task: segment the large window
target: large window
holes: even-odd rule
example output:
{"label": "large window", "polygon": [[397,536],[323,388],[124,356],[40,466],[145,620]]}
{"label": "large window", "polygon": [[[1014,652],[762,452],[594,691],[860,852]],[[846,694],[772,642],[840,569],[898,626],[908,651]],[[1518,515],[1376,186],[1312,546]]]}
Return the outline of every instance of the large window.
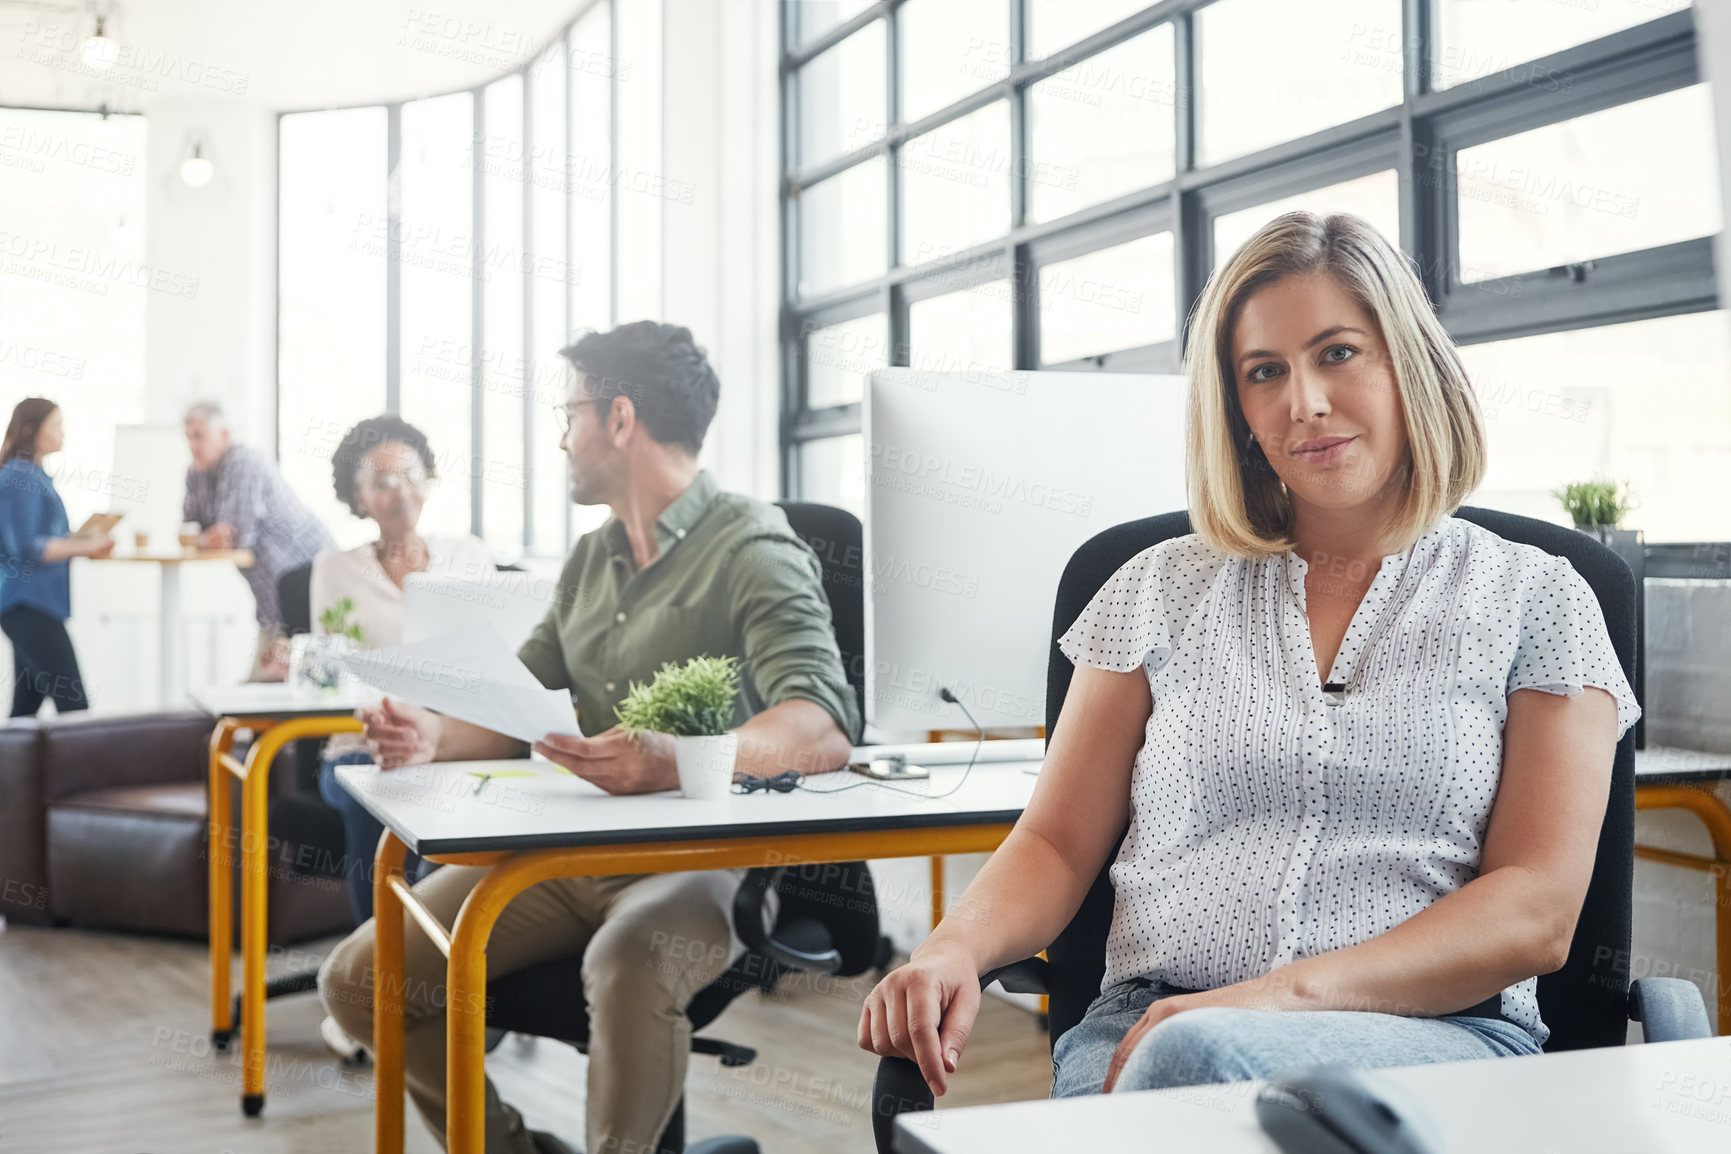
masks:
{"label": "large window", "polygon": [[[441,479],[424,512],[423,528],[434,533],[474,532],[501,557],[562,554],[579,528],[566,496],[556,408],[564,402],[568,368],[557,352],[584,329],[607,329],[616,322],[615,191],[621,169],[613,127],[623,85],[634,83],[632,54],[619,52],[609,2],[591,4],[524,67],[474,89],[391,105],[283,115],[280,129],[279,452],[285,477],[336,526],[349,521],[330,488],[330,452],[338,435],[360,417],[396,410],[429,435]],[[639,273],[633,285],[640,301],[658,293],[658,283]],[[658,28],[634,31],[642,57]]]}
{"label": "large window", "polygon": [[143,501],[144,479],[118,474],[114,458],[115,426],[139,422],[143,415],[147,294],[195,300],[202,288],[190,270],[154,264],[146,250],[147,126],[144,117],[0,108],[0,333],[0,421],[26,396],[44,396],[58,403],[63,413],[67,445],[46,464],[76,526],[88,514]]}
{"label": "large window", "polygon": [[1469,367],[1488,419],[1492,469],[1472,502],[1563,521],[1552,488],[1600,474],[1629,480],[1640,503],[1630,521],[1655,541],[1731,538],[1731,511],[1710,496],[1731,455],[1727,314],[1717,310],[1710,244],[1722,226],[1709,96],[1696,67],[1693,19],[1684,1],[1404,0],[1089,0],[786,0],[784,218],[787,265],[784,489],[791,495],[859,508],[864,492],[859,431],[864,374],[886,364],[985,374],[1030,368],[1178,372],[1188,316],[1211,271],[1269,219],[1293,209],[1358,213],[1409,255]]}

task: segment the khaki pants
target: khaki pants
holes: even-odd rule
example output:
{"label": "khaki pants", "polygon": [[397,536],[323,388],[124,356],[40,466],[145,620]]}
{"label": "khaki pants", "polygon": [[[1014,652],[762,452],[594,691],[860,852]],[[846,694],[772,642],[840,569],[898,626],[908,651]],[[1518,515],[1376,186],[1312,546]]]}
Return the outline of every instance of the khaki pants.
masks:
{"label": "khaki pants", "polygon": [[[582,981],[590,1017],[586,1136],[588,1154],[632,1154],[653,1151],[682,1094],[691,1032],[684,1010],[694,996],[723,973],[744,950],[731,929],[731,905],[745,870],[555,879],[537,884],[514,898],[497,921],[486,948],[489,981],[556,957],[583,954]],[[444,1140],[446,1105],[446,958],[410,920],[405,925],[405,1087],[430,1128]],[[335,948],[319,974],[319,992],[329,1012],[350,1036],[371,1044],[374,922],[369,920]],[[453,926],[463,901],[486,869],[446,865],[422,880],[414,889],[442,924]],[[535,1154],[519,1113],[500,1100],[489,1078],[485,1097],[486,1154]]]}

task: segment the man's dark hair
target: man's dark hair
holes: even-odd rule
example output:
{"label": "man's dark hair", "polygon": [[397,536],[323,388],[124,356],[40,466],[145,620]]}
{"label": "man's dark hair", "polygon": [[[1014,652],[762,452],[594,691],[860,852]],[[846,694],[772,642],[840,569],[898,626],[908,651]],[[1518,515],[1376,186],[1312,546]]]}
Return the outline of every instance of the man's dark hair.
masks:
{"label": "man's dark hair", "polygon": [[653,440],[664,445],[678,445],[696,456],[717,408],[720,384],[704,353],[686,327],[647,321],[624,324],[606,333],[588,333],[560,352],[587,381],[579,385],[583,396],[604,410],[619,395],[630,399]]}
{"label": "man's dark hair", "polygon": [[360,464],[367,453],[383,444],[400,443],[413,450],[419,457],[429,478],[436,477],[435,458],[424,433],[395,414],[383,414],[359,422],[347,432],[333,453],[333,487],[338,498],[346,504],[357,517],[366,517],[354,498]]}

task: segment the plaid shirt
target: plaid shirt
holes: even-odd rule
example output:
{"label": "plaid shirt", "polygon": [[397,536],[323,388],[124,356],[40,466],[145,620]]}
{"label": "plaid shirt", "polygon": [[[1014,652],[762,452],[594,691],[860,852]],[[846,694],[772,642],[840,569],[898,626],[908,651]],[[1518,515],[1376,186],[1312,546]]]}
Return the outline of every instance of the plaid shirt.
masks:
{"label": "plaid shirt", "polygon": [[283,625],[278,598],[278,582],[283,574],[310,563],[319,552],[336,547],[328,531],[297,499],[271,463],[246,446],[232,445],[212,469],[189,471],[182,519],[198,523],[202,530],[220,522],[233,526],[233,547],[252,550],[255,564],[241,571],[255,595],[258,623],[262,629],[281,630]]}

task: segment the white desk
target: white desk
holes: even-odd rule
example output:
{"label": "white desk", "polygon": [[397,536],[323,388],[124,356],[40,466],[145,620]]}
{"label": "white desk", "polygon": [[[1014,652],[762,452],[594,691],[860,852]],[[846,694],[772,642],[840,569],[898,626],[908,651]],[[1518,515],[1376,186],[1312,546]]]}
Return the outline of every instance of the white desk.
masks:
{"label": "white desk", "polygon": [[[369,766],[341,766],[336,779],[387,827],[375,865],[375,989],[402,989],[404,916],[410,913],[448,957],[447,1007],[485,1006],[487,940],[495,920],[517,892],[550,878],[764,866],[985,851],[998,846],[1028,802],[1037,779],[1019,762],[934,767],[926,782],[880,783],[845,772],[810,779],[811,792],[764,792],[698,801],[670,793],[618,798],[542,766],[539,777],[477,777],[522,771],[533,763],[518,761],[440,764],[382,773]],[[454,1154],[482,1154],[484,1014],[447,1012],[448,1149]],[[376,1154],[401,1154],[403,1148],[402,1001],[379,998],[374,1015]],[[413,893],[401,871],[407,847],[432,860],[493,867],[466,899],[453,927],[442,927]]]}
{"label": "white desk", "polygon": [[[1400,1068],[1376,1072],[1425,1113],[1444,1139],[1443,1154],[1684,1154],[1721,1154],[1731,1148],[1731,1039],[1719,1038]],[[1279,1154],[1256,1122],[1253,1106],[1261,1081],[946,1110],[901,1116],[894,1141],[898,1154],[1001,1154],[1006,1151],[1146,1151],[1150,1154]]]}
{"label": "white desk", "polygon": [[[208,914],[212,1009],[212,1040],[218,1049],[226,1049],[235,1028],[230,992],[232,941],[232,778],[241,779],[242,813],[239,841],[241,856],[243,1112],[255,1117],[264,1105],[265,968],[269,863],[268,775],[278,752],[293,740],[361,730],[353,710],[378,698],[335,695],[276,683],[207,687],[192,693],[194,704],[217,720],[210,739],[209,792]],[[250,729],[254,736],[244,765],[230,753],[236,732]]]}
{"label": "white desk", "polygon": [[184,630],[180,586],[180,569],[185,564],[224,560],[244,569],[255,563],[250,549],[225,550],[184,550],[171,553],[121,553],[91,559],[98,562],[155,565],[159,574],[159,705],[165,709],[181,707],[185,696]]}

